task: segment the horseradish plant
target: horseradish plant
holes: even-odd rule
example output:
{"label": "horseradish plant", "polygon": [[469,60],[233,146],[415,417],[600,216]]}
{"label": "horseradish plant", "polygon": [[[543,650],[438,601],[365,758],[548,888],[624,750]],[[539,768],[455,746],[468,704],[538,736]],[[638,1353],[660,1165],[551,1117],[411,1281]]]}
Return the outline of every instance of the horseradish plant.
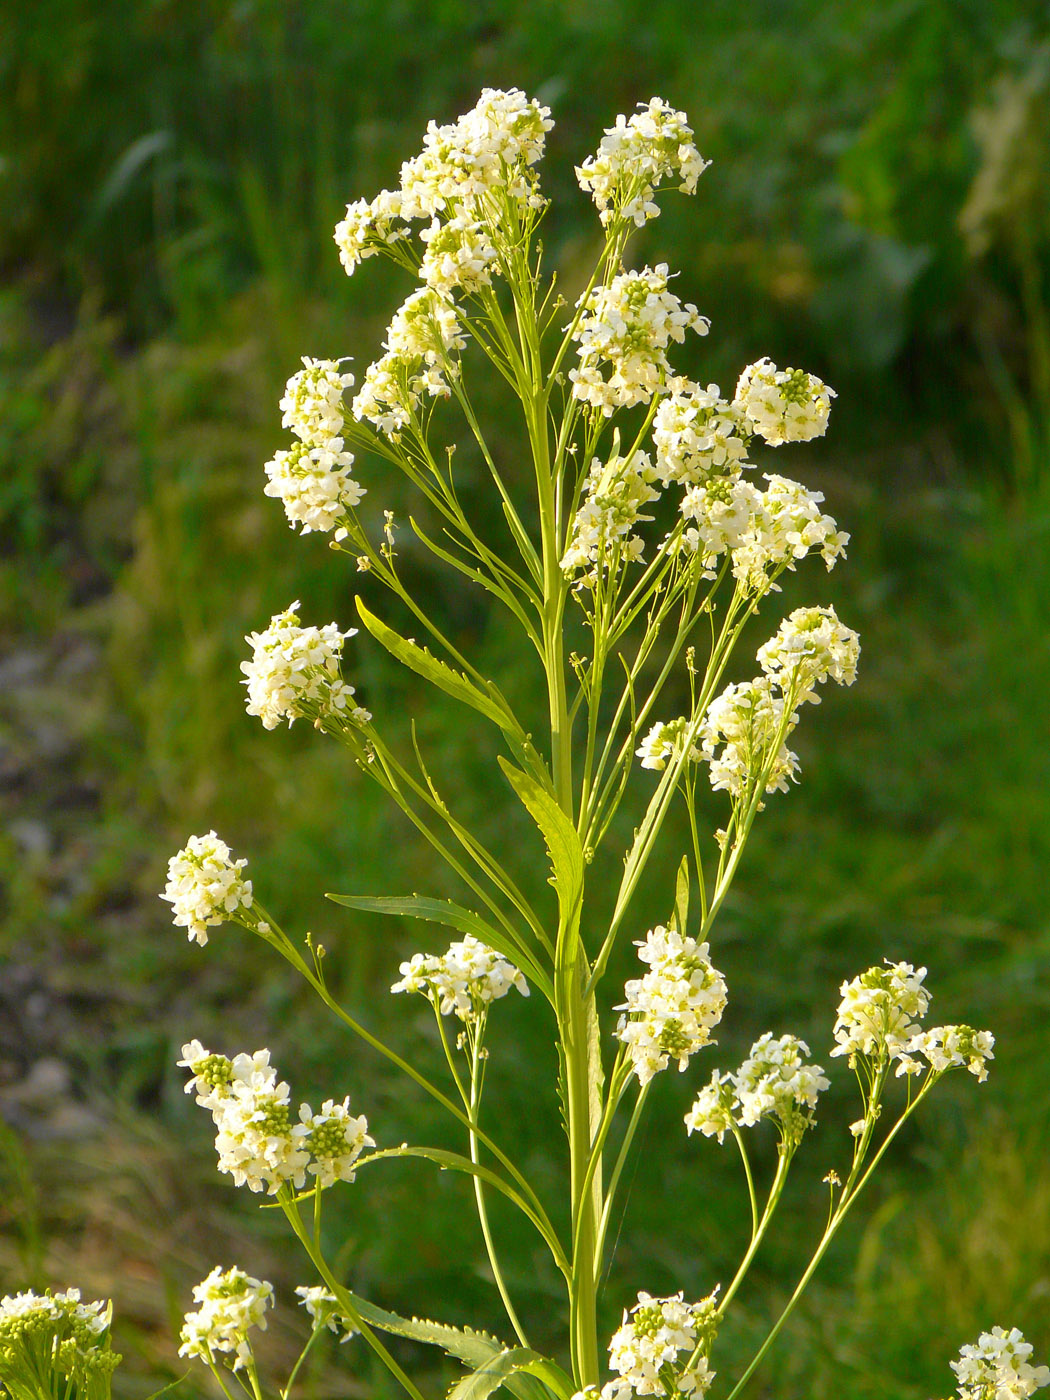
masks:
{"label": "horseradish plant", "polygon": [[[439,1346],[466,1367],[456,1400],[482,1400],[502,1385],[521,1400],[739,1394],[764,1356],[888,1147],[940,1078],[957,1066],[984,1080],[993,1037],[960,1024],[922,1030],[929,1003],[924,970],[902,962],[868,969],[842,987],[831,1052],[856,1074],[861,1104],[841,1177],[831,1172],[829,1221],[787,1305],[740,1374],[719,1374],[718,1332],[765,1237],[828,1078],[798,1036],[763,1034],[736,1070],[713,1069],[685,1118],[684,1131],[738,1149],[751,1203],[751,1238],[736,1273],[696,1300],[639,1293],[604,1346],[595,1311],[624,1172],[655,1075],[705,1052],[727,1004],[727,984],[711,958],[714,926],[764,802],[799,779],[790,735],[826,683],[854,682],[859,639],[826,605],[795,609],[758,650],[752,679],[727,680],[744,626],[773,602],[780,576],[814,554],[831,570],[849,541],[807,487],[749,464],[751,445],[807,441],[824,433],[834,392],[811,374],[760,360],[744,369],[731,398],[674,372],[673,347],[708,331],[708,321],[678,295],[666,263],[634,269],[626,258],[631,235],[658,215],[661,190],[693,192],[705,167],[684,116],[659,99],[611,127],[576,175],[598,210],[603,244],[586,285],[566,303],[544,270],[537,235],[546,207],[536,172],[552,122],[547,108],[520,93],[485,90],[475,108],[450,126],[429,125],[420,154],[402,166],[400,188],[351,204],[334,234],[347,274],[378,254],[401,266],[417,284],[392,317],[383,351],[357,382],[344,361],[305,359],[280,404],[294,441],[266,464],[267,487],[302,533],[320,532],[409,611],[427,646],[403,636],[357,601],[367,640],[495,727],[510,800],[524,807],[545,849],[557,905],[541,910],[443,798],[414,739],[408,761],[342,675],[352,629],[303,624],[297,602],[248,639],[247,708],[268,729],[302,718],[347,749],[365,779],[377,783],[471,893],[470,908],[435,897],[340,897],[349,907],[433,922],[458,936],[445,952],[412,955],[391,989],[430,1000],[449,1070],[438,1085],[333,1000],[314,941],[299,944],[260,906],[244,866],[214,832],[194,838],[171,860],[165,900],[198,944],[225,920],[244,925],[289,962],[342,1022],[443,1106],[463,1130],[463,1152],[390,1144],[345,1098],[297,1108],[265,1049],[224,1055],[191,1040],[182,1050],[189,1090],[214,1117],[219,1169],[281,1208],[315,1272],[299,1292],[318,1334],[360,1335],[413,1400],[423,1395],[383,1339],[389,1334]],[[416,1156],[468,1177],[510,1341],[392,1314],[350,1291],[321,1247],[325,1200],[366,1167]],[[419,544],[510,615],[542,677],[550,730],[534,743],[505,693],[463,653],[400,575],[393,514],[371,531],[354,460],[363,452],[405,475],[440,528],[409,522]],[[500,1142],[498,1105],[483,1101],[487,1057],[499,1054],[497,1001],[512,991],[528,997],[556,1038],[567,1141],[567,1232]],[[270,1284],[219,1266],[195,1290],[180,1349],[261,1398],[250,1338],[273,1300]],[[565,1286],[565,1348],[557,1359],[538,1354],[505,1277],[487,1210],[497,1192],[530,1222]],[[1022,1398],[1050,1379],[1018,1332],[994,1329],[954,1363],[963,1400]],[[508,477],[486,437],[464,357],[466,349],[494,366],[529,446],[528,491]],[[634,901],[675,799],[684,797],[691,838],[659,923]],[[643,786],[647,804],[623,856],[610,914],[598,921],[587,880],[632,780]],[[487,539],[465,510],[445,432],[472,438],[500,500],[503,536]],[[777,1170],[764,1189],[752,1170],[748,1136],[767,1118],[778,1136]],[[723,795],[725,819],[711,840],[699,831],[696,796],[702,782]],[[618,939],[634,940],[640,966],[625,987],[611,986],[607,968]],[[5,1301],[1,1330],[59,1300]],[[689,695],[684,714],[667,715],[667,690]]]}

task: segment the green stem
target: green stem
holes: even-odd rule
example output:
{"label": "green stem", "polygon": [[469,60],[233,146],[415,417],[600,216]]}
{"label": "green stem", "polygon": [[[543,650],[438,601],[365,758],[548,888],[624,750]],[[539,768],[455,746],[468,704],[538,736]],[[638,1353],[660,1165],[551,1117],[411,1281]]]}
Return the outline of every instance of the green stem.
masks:
{"label": "green stem", "polygon": [[596,1272],[600,1272],[600,1266],[613,1205],[621,1176],[640,1121],[650,1084],[641,1087],[630,1119],[627,1125],[621,1146],[609,1180],[597,1233],[596,1246]]}
{"label": "green stem", "polygon": [[850,1190],[850,1183],[844,1188],[839,1205],[810,1262],[789,1300],[767,1337],[726,1400],[735,1400],[770,1348],[804,1292],[831,1242],[847,1215],[854,1202],[866,1185],[882,1157],[904,1124],[925,1096],[935,1079],[931,1076],[913,1101],[907,1108],[890,1131],[866,1170],[857,1180],[861,1160],[856,1162],[849,1181],[855,1183]]}
{"label": "green stem", "polygon": [[551,1238],[556,1238],[554,1230],[538,1197],[529,1182],[502,1149],[452,1100],[413,1066],[361,1025],[334,1000],[321,979],[302,957],[283,931],[256,901],[252,908],[269,927],[270,935],[262,935],[308,982],[328,1008],[350,1029],[380,1054],[391,1061],[464,1126],[477,1131],[479,1138],[518,1185]]}
{"label": "green stem", "polygon": [[281,1201],[284,1212],[294,1232],[306,1251],[319,1275],[336,1298],[341,1311],[360,1333],[385,1366],[398,1381],[413,1400],[426,1400],[422,1393],[407,1375],[354,1306],[346,1289],[337,1282],[318,1248],[304,1227],[298,1208],[290,1201]]}
{"label": "green stem", "polygon": [[[530,1345],[512,1302],[502,1273],[490,1227],[482,1180],[476,1175],[473,1180],[479,1220],[492,1272],[510,1322],[521,1345],[527,1349]],[[469,1114],[472,1122],[476,1122],[479,1115],[480,1101],[483,1084],[483,1069],[481,1065],[481,1052],[484,1027],[480,1020],[472,1048]],[[469,1133],[471,1161],[480,1166],[478,1137],[473,1127]]]}

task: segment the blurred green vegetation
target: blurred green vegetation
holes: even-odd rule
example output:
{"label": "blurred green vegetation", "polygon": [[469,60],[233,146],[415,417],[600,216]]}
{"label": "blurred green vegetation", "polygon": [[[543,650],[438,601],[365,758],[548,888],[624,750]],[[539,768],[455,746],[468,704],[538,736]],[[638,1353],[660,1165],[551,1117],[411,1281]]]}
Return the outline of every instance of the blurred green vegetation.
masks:
{"label": "blurred green vegetation", "polygon": [[[1045,1075],[1050,994],[1050,782],[1045,697],[1050,691],[1050,10],[1021,0],[898,0],[878,6],[798,0],[758,3],[376,0],[38,0],[4,7],[0,43],[0,594],[0,1111],[0,1288],[71,1284],[117,1300],[122,1395],[139,1395],[179,1373],[172,1342],[192,1285],[217,1261],[271,1277],[286,1297],[302,1275],[272,1216],[216,1178],[208,1132],[171,1070],[177,1045],[194,1034],[229,1049],[266,1044],[302,1094],[349,1091],[387,1142],[446,1133],[417,1095],[339,1033],[237,930],[218,934],[204,953],[175,936],[157,899],[167,857],[190,832],[216,827],[249,860],[258,891],[290,927],[322,937],[338,995],[437,1064],[427,1017],[382,995],[404,953],[428,942],[325,904],[323,890],[453,893],[405,828],[313,732],[264,733],[245,716],[237,680],[244,635],[298,595],[309,617],[350,619],[358,579],[315,536],[299,542],[261,491],[261,464],[283,440],[275,403],[300,354],[372,356],[399,290],[373,262],[347,282],[328,234],[346,201],[392,182],[430,117],[448,121],[486,84],[523,87],[552,104],[547,258],[570,281],[592,250],[597,226],[571,172],[616,115],[657,92],[688,110],[711,171],[637,240],[637,259],[667,258],[714,328],[690,373],[727,385],[761,353],[819,372],[840,392],[828,441],[774,464],[819,486],[854,541],[845,566],[793,579],[783,602],[832,601],[865,641],[861,680],[805,718],[802,787],[769,805],[715,941],[733,996],[713,1063],[731,1063],[764,1028],[798,1030],[824,1058],[838,981],[884,955],[928,963],[939,1017],[992,1025],[1000,1041],[989,1085],[951,1084],[895,1155],[750,1394],[914,1400],[948,1389],[948,1359],[984,1327],[1017,1324],[1050,1353],[1050,1186]],[[637,1288],[697,1296],[728,1275],[747,1223],[733,1162],[680,1132],[697,1074],[657,1084],[607,1293],[610,1329]],[[501,1328],[463,1183],[400,1164],[342,1193],[343,1262],[356,1288],[390,1305]],[[377,715],[410,715],[458,807],[513,852],[524,837],[482,741],[460,713],[418,693],[363,645],[351,665]],[[851,1102],[835,1089],[719,1356],[725,1376],[747,1359],[823,1220],[822,1174],[842,1160]],[[507,1037],[491,1068],[512,1149],[546,1187],[560,1163],[554,1104],[535,1094],[546,1062],[538,1006],[502,1004]],[[504,628],[404,542],[402,563],[456,636],[528,706],[534,679]],[[554,1282],[510,1221],[497,1215],[526,1314],[552,1346]],[[314,1396],[388,1394],[362,1350],[329,1348],[310,1375]],[[643,927],[665,914],[677,854],[673,843],[636,911]],[[285,1305],[266,1341],[278,1377],[304,1329]],[[368,503],[407,511],[404,486],[372,474]]]}

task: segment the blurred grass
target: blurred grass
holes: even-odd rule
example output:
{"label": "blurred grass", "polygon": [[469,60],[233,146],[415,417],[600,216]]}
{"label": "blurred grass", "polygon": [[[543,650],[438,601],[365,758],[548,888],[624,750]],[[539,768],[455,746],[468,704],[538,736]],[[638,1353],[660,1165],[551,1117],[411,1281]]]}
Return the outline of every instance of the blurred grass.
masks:
{"label": "blurred grass", "polygon": [[[438,1139],[447,1131],[418,1096],[328,1025],[303,993],[233,929],[200,950],[175,937],[156,898],[167,857],[189,832],[215,826],[249,860],[258,891],[281,919],[324,940],[335,992],[437,1065],[428,1018],[382,995],[413,937],[325,904],[323,890],[450,892],[428,854],[313,732],[265,734],[245,716],[237,679],[244,634],[297,596],[310,618],[350,620],[358,578],[315,537],[296,541],[260,488],[260,465],[281,441],[276,401],[300,354],[371,356],[398,290],[373,263],[347,283],[328,236],[344,202],[392,181],[430,116],[448,120],[488,82],[535,90],[555,107],[547,250],[570,283],[595,231],[570,171],[617,112],[657,91],[688,109],[713,170],[638,240],[638,260],[667,257],[715,328],[691,372],[730,385],[740,365],[764,352],[824,373],[841,393],[827,443],[771,462],[820,486],[854,541],[846,566],[792,580],[782,602],[831,601],[864,638],[861,679],[810,715],[799,736],[803,786],[769,806],[715,941],[733,996],[713,1062],[731,1064],[764,1028],[797,1030],[825,1057],[838,981],[885,954],[929,963],[937,1017],[992,1025],[999,1055],[989,1085],[956,1084],[903,1141],[751,1393],[916,1399],[946,1390],[955,1349],[995,1322],[1025,1326],[1045,1357],[1050,1227],[1045,1080],[1050,961],[1044,875],[1050,863],[1050,784],[1045,697],[1050,691],[1050,359],[1046,182],[1050,27],[1044,5],[985,0],[759,5],[641,3],[421,4],[43,0],[5,12],[0,62],[10,100],[0,105],[0,629],[0,1110],[0,1289],[68,1283],[116,1297],[127,1396],[177,1376],[173,1339],[192,1284],[219,1260],[272,1278],[286,1298],[302,1276],[271,1215],[216,1178],[208,1133],[170,1068],[183,1038],[235,1048],[266,1043],[303,1096],[349,1090],[386,1141]],[[700,1295],[731,1269],[747,1220],[733,1162],[680,1132],[695,1076],[658,1083],[609,1283],[607,1324],[638,1288]],[[463,1184],[401,1164],[346,1191],[332,1230],[354,1284],[381,1302],[502,1329]],[[473,726],[351,642],[354,676],[377,715],[411,714],[449,792],[491,840],[518,855],[525,834]],[[852,1105],[837,1087],[720,1353],[724,1376],[746,1361],[822,1221],[824,1171],[840,1163]],[[554,1105],[533,1094],[546,1058],[533,1004],[502,1004],[508,1038],[492,1066],[510,1145],[545,1187],[560,1161]],[[459,637],[528,707],[534,679],[508,633],[404,542],[403,564]],[[515,1224],[495,1215],[539,1343],[555,1344],[553,1280]],[[328,1348],[309,1377],[313,1396],[389,1394],[361,1350]],[[635,908],[640,927],[664,915],[676,862],[673,846]],[[285,1305],[266,1344],[277,1377],[303,1328]],[[407,513],[403,486],[375,474],[367,502]],[[542,889],[538,852],[522,878]]]}

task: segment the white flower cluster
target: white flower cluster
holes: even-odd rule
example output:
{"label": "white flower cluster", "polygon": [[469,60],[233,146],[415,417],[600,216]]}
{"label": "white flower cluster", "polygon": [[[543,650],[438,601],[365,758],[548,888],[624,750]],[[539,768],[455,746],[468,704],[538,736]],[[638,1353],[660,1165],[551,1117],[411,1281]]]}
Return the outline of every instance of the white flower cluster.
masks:
{"label": "white flower cluster", "polygon": [[247,1185],[251,1191],[275,1195],[283,1183],[302,1190],[310,1174],[319,1188],[354,1179],[354,1165],[365,1147],[374,1146],[365,1117],[351,1116],[347,1098],[339,1105],[328,1099],[316,1115],[308,1104],[300,1104],[297,1123],[292,1124],[289,1084],[278,1081],[267,1050],[239,1054],[232,1060],[209,1051],[196,1040],[183,1046],[183,1057],[178,1063],[192,1072],[185,1092],[196,1092],[196,1102],[211,1111],[217,1131],[215,1143],[219,1170],[233,1175],[235,1185]]}
{"label": "white flower cluster", "polygon": [[462,941],[453,943],[444,955],[415,954],[409,961],[400,964],[401,979],[390,988],[393,993],[416,992],[427,996],[444,1015],[454,1014],[465,1023],[474,1023],[491,1002],[504,997],[513,986],[524,996],[529,996],[529,988],[522,973],[505,957],[468,933]]}
{"label": "white flower cluster", "polygon": [[782,623],[776,634],[758,650],[757,659],[764,673],[777,683],[785,694],[790,694],[797,703],[808,701],[820,703],[814,687],[830,678],[838,684],[852,685],[855,679],[860,649],[858,634],[841,623],[832,607],[804,607],[795,610]]}
{"label": "white flower cluster", "polygon": [[233,1354],[231,1369],[237,1371],[251,1362],[252,1354],[248,1335],[253,1327],[267,1330],[266,1308],[273,1305],[273,1289],[271,1283],[252,1277],[236,1267],[224,1271],[217,1265],[204,1280],[193,1288],[193,1298],[201,1307],[186,1314],[180,1337],[179,1356],[199,1357],[209,1364],[215,1363],[217,1353]]}
{"label": "white flower cluster", "polygon": [[830,400],[837,395],[814,375],[795,369],[780,370],[766,357],[745,368],[738,382],[734,399],[753,424],[755,430],[771,447],[793,441],[808,441],[825,433],[830,412]]}
{"label": "white flower cluster", "polygon": [[301,1300],[300,1305],[304,1307],[314,1323],[315,1328],[326,1327],[339,1337],[341,1343],[349,1341],[359,1330],[340,1313],[338,1301],[333,1294],[321,1286],[310,1286],[304,1285],[295,1287],[295,1292]]}
{"label": "white flower cluster", "polygon": [[284,612],[273,616],[266,631],[245,637],[253,650],[252,660],[240,663],[247,689],[247,714],[258,716],[266,729],[272,730],[286,717],[290,726],[296,718],[308,718],[317,727],[334,718],[343,717],[359,725],[371,719],[369,712],[353,704],[354,688],[340,678],[340,661],[344,640],[356,634],[356,628],[341,632],[333,622],[323,627],[299,627],[298,600]]}
{"label": "white flower cluster", "polygon": [[822,512],[823,495],[776,474],[766,474],[767,488],[763,490],[737,475],[717,477],[687,489],[680,507],[685,519],[697,522],[686,534],[689,547],[701,554],[708,573],[719,556],[730,551],[734,577],[753,593],[762,594],[771,587],[770,574],[783,568],[794,569],[795,563],[814,550],[820,553],[829,571],[843,553],[850,536],[839,530],[834,519]]}
{"label": "white flower cluster", "polygon": [[233,861],[228,845],[210,830],[205,836],[190,836],[186,846],[169,859],[167,886],[159,897],[173,905],[173,924],[187,928],[189,940],[204,946],[208,941],[208,927],[225,923],[241,909],[249,909],[252,904],[252,883],[240,874],[248,862],[244,859]]}
{"label": "white flower cluster", "polygon": [[642,514],[642,508],[660,496],[654,485],[657,476],[646,453],[638,450],[629,458],[615,455],[603,464],[597,457],[593,460],[583,488],[582,500],[574,519],[570,541],[560,564],[569,578],[581,570],[587,570],[580,586],[596,584],[599,569],[612,569],[617,561],[638,562],[642,558],[643,541],[633,531],[638,524],[654,517]]}
{"label": "white flower cluster", "polygon": [[101,1337],[109,1328],[109,1304],[101,1299],[90,1303],[82,1303],[80,1289],[73,1288],[63,1292],[40,1295],[29,1290],[0,1298],[0,1345],[5,1344],[14,1333],[40,1326],[42,1330],[53,1330],[53,1324],[69,1322],[88,1339]]}
{"label": "white flower cluster", "polygon": [[[637,1303],[628,1313],[625,1309],[621,1325],[611,1339],[609,1347],[610,1368],[619,1374],[601,1389],[601,1400],[628,1400],[635,1396],[705,1395],[716,1375],[709,1367],[707,1354],[717,1326],[715,1293],[697,1303],[685,1303],[682,1292],[669,1297],[655,1298],[640,1291]],[[690,1360],[699,1346],[701,1353],[694,1362]],[[686,1357],[684,1364],[678,1361],[683,1352]]]}
{"label": "white flower cluster", "polygon": [[743,800],[759,781],[766,793],[787,792],[798,771],[798,758],[785,742],[797,724],[797,711],[786,711],[784,697],[776,693],[769,677],[759,677],[747,682],[731,683],[710,705],[700,730],[701,752],[709,767],[711,786],[715,791],[727,791],[734,800]]}
{"label": "white flower cluster", "polygon": [[798,608],[782,624],[775,636],[759,650],[757,658],[765,674],[745,683],[731,683],[710,705],[699,734],[702,757],[710,764],[710,779],[713,789],[727,791],[734,800],[745,799],[759,782],[766,793],[788,790],[798,771],[798,757],[786,744],[798,721],[799,706],[806,701],[820,703],[814,687],[831,679],[850,686],[855,678],[860,643],[856,633],[841,624],[833,608]]}
{"label": "white flower cluster", "polygon": [[354,418],[367,420],[386,435],[395,438],[415,415],[423,395],[447,397],[451,391],[449,381],[458,376],[459,368],[452,354],[466,345],[454,303],[432,287],[423,287],[410,295],[394,314],[384,344],[387,352],[369,367],[352,406]]}
{"label": "white flower cluster", "polygon": [[319,446],[296,441],[289,450],[278,450],[264,467],[268,479],[263,494],[282,501],[288,520],[293,527],[298,524],[303,535],[315,531],[325,533],[335,530],[337,539],[345,538],[346,530],[340,523],[349,508],[359,504],[366,490],[351,477],[354,455],[344,449],[342,437],[332,437]]}
{"label": "white flower cluster", "polygon": [[711,1032],[720,1020],[728,998],[723,977],[710,963],[708,945],[663,926],[656,926],[637,944],[640,960],[650,967],[642,978],[629,980],[625,986],[625,1003],[616,1009],[625,1012],[617,1024],[616,1035],[625,1045],[639,1083],[645,1085],[674,1058],[683,1072],[691,1055],[712,1041]]}
{"label": "white flower cluster", "polygon": [[466,215],[460,213],[443,223],[436,219],[420,236],[426,247],[419,271],[423,281],[441,295],[448,296],[457,289],[469,294],[491,283],[491,273],[498,254],[482,224]]}
{"label": "white flower cluster", "polygon": [[382,190],[372,201],[360,199],[347,205],[345,218],[336,225],[334,235],[342,264],[348,276],[352,275],[358,264],[408,235],[409,229],[402,219],[402,194],[398,191]]}
{"label": "white flower cluster", "polygon": [[304,443],[324,442],[341,434],[344,421],[343,392],[354,385],[352,373],[340,371],[339,362],[302,357],[303,368],[289,379],[279,406],[283,411],[282,426],[291,430]]}
{"label": "white flower cluster", "polygon": [[[681,750],[689,722],[684,716],[668,722],[656,721],[636,751],[636,755],[641,758],[641,768],[660,771],[665,768],[667,761]],[[703,757],[701,749],[694,745],[689,750],[688,761],[697,762]]]}
{"label": "white flower cluster", "polygon": [[926,1066],[916,1057],[921,1055],[933,1072],[939,1074],[955,1067],[964,1067],[982,1083],[987,1079],[987,1062],[993,1059],[994,1036],[988,1031],[977,1031],[967,1025],[946,1025],[915,1034],[898,1062],[897,1075],[924,1073]]}
{"label": "white flower cluster", "polygon": [[[543,155],[546,134],[553,126],[549,109],[517,90],[484,89],[473,109],[448,126],[429,123],[421,154],[402,164],[400,189],[382,191],[371,201],[360,199],[347,206],[345,218],[336,225],[334,236],[345,271],[351,276],[361,261],[408,237],[408,221],[429,218],[434,222],[422,238],[430,244],[422,279],[446,291],[457,285],[466,289],[487,280],[488,265],[495,259],[495,251],[485,246],[485,235],[478,230],[479,216],[491,192],[504,190],[509,198],[537,206],[541,202],[532,168]],[[449,238],[442,238],[439,216],[448,215]]]}
{"label": "white flower cluster", "polygon": [[907,1052],[915,1035],[921,1031],[918,1022],[926,1016],[931,996],[923,985],[927,968],[916,969],[907,962],[892,963],[887,960],[885,967],[875,966],[853,979],[842,984],[841,999],[833,1032],[836,1043],[831,1056],[848,1056],[851,1063],[858,1054],[873,1058],[899,1059]]}
{"label": "white flower cluster", "polygon": [[291,527],[299,526],[304,534],[314,531],[327,532],[340,527],[347,510],[357,505],[365,493],[364,488],[351,477],[354,455],[344,448],[344,391],[354,385],[353,375],[340,370],[339,362],[303,358],[304,368],[289,379],[280,406],[283,411],[282,425],[292,430],[299,440],[290,449],[278,451],[264,466],[268,480],[264,493],[281,500]]}
{"label": "white flower cluster", "polygon": [[714,477],[734,477],[744,463],[751,431],[749,422],[738,406],[722,398],[717,384],[709,384],[706,389],[684,378],[676,378],[669,383],[657,409],[653,425],[653,439],[657,450],[656,465],[664,486],[674,482],[689,487],[707,483]]}
{"label": "white flower cluster", "polygon": [[543,156],[546,134],[553,126],[549,109],[516,88],[507,91],[485,88],[475,107],[448,126],[429,122],[421,154],[401,165],[401,218],[411,219],[435,216],[447,210],[472,212],[493,189],[505,190],[510,198],[535,202],[539,199],[531,169]]}
{"label": "white flower cluster", "polygon": [[767,1031],[752,1047],[749,1056],[735,1073],[723,1076],[716,1069],[709,1084],[700,1092],[685,1119],[688,1132],[698,1131],[709,1137],[717,1136],[719,1143],[734,1126],[752,1126],[768,1116],[777,1122],[787,1143],[794,1148],[807,1127],[813,1123],[818,1094],[830,1085],[820,1066],[809,1063],[809,1046],[793,1034],[775,1037]]}
{"label": "white flower cluster", "polygon": [[709,163],[700,157],[684,112],[677,111],[660,98],[655,98],[629,119],[619,114],[613,127],[606,130],[597,152],[575,170],[581,188],[592,196],[604,226],[615,220],[631,220],[639,227],[660,213],[653,196],[657,187],[671,179],[683,193],[694,194],[699,176]]}
{"label": "white flower cluster", "polygon": [[979,1336],[978,1343],[961,1346],[959,1361],[949,1363],[959,1379],[958,1392],[960,1400],[1026,1400],[1038,1389],[1050,1385],[1050,1367],[1032,1365],[1029,1360],[1033,1349],[1016,1326],[1008,1331],[998,1326]]}
{"label": "white flower cluster", "polygon": [[[671,342],[683,343],[688,328],[704,336],[710,325],[692,304],[684,304],[668,289],[668,266],[660,263],[655,267],[618,274],[608,285],[599,286],[584,295],[576,305],[583,310],[572,336],[578,344],[579,367],[570,371],[573,397],[600,409],[608,417],[617,409],[650,402],[670,371],[665,351]],[[602,376],[605,365],[610,369],[608,380]]]}

